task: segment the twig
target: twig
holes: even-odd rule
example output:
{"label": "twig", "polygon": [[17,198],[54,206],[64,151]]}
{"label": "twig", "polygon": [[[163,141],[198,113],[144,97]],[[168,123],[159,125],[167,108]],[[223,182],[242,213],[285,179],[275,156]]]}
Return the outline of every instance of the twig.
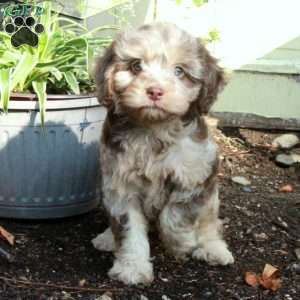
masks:
{"label": "twig", "polygon": [[0,256],[4,258],[9,262],[13,262],[15,260],[13,255],[12,255],[2,248],[0,246]]}
{"label": "twig", "polygon": [[102,288],[82,287],[68,286],[49,283],[34,282],[30,281],[20,280],[9,278],[2,276],[0,276],[0,280],[7,282],[11,282],[15,284],[19,284],[32,287],[38,287],[51,288],[65,290],[71,291],[90,292],[105,292],[109,291],[114,292],[119,292],[123,291],[123,289],[111,288]]}
{"label": "twig", "polygon": [[251,153],[251,150],[246,150],[244,151],[235,151],[237,152],[231,151],[230,152],[222,151],[227,155],[239,155],[246,154],[253,155],[255,154]]}

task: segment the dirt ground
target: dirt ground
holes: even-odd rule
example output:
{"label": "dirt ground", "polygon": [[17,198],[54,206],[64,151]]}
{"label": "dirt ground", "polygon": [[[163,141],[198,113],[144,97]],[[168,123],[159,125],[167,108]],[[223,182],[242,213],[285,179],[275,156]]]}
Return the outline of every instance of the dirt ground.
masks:
{"label": "dirt ground", "polygon": [[[151,237],[151,247],[155,276],[155,281],[149,286],[127,287],[108,278],[107,273],[112,264],[113,254],[97,251],[92,246],[91,239],[106,228],[107,221],[101,208],[84,215],[61,220],[43,221],[32,221],[0,220],[0,224],[16,236],[16,244],[12,247],[1,241],[1,246],[15,256],[15,261],[10,263],[0,257],[0,299],[25,300],[29,299],[52,300],[69,300],[73,299],[96,300],[124,299],[129,300],[212,299],[229,300],[233,299],[242,300],[255,299],[295,300],[300,299],[300,261],[296,258],[295,249],[300,247],[300,166],[285,168],[277,166],[274,162],[274,154],[268,146],[277,133],[234,129],[222,131],[216,131],[216,138],[222,149],[222,167],[219,175],[221,188],[220,196],[222,200],[221,217],[224,221],[225,237],[235,257],[235,264],[227,267],[213,267],[199,261],[189,260],[182,264],[166,254],[155,233]],[[283,286],[275,292],[261,288],[255,288],[247,285],[243,279],[246,271],[262,272],[266,262],[279,268]],[[251,181],[251,185],[246,188],[231,181],[231,176],[242,175]],[[287,183],[291,184],[295,190],[290,193],[279,192],[279,188]]]}

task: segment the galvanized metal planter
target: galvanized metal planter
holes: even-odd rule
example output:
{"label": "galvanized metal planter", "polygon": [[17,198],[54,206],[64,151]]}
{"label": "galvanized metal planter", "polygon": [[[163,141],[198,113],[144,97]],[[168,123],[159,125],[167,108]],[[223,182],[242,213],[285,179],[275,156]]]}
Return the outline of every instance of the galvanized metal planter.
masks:
{"label": "galvanized metal planter", "polygon": [[84,213],[95,207],[99,203],[100,192],[97,186],[99,165],[98,167],[99,142],[101,129],[105,114],[104,108],[99,106],[96,98],[85,96],[48,96],[45,127],[41,129],[37,98],[33,95],[13,95],[9,104],[10,112],[6,115],[0,115],[0,217],[5,217],[29,219],[43,219],[64,217]]}

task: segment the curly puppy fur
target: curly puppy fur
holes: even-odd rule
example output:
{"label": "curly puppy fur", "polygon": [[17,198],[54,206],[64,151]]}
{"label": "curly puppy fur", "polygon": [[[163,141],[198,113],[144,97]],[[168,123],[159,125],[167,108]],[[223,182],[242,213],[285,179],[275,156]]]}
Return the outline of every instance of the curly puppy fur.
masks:
{"label": "curly puppy fur", "polygon": [[108,275],[127,284],[150,283],[153,279],[153,268],[150,259],[150,250],[147,232],[150,224],[156,223],[162,239],[167,249],[178,258],[184,258],[189,255],[196,259],[204,260],[213,265],[219,264],[224,265],[233,263],[234,259],[221,235],[221,223],[218,217],[219,202],[217,182],[218,162],[218,149],[210,136],[203,116],[207,113],[225,83],[223,71],[201,43],[186,32],[171,24],[155,23],[121,33],[107,50],[97,64],[96,77],[99,102],[107,107],[107,115],[104,124],[101,142],[101,164],[103,180],[104,205],[110,217],[110,227],[92,241],[98,250],[113,251],[116,259]]}

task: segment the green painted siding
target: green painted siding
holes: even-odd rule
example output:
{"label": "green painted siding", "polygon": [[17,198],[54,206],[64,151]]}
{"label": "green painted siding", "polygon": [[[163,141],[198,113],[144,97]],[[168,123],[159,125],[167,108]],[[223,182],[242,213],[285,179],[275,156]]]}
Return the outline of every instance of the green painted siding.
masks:
{"label": "green painted siding", "polygon": [[298,81],[299,77],[275,74],[243,72],[238,71],[232,78],[230,82],[219,97],[218,101],[214,107],[214,111],[227,112],[234,112],[251,113],[267,117],[294,118],[300,118],[300,82]]}
{"label": "green painted siding", "polygon": [[251,113],[267,117],[277,117],[286,119],[293,118],[300,119],[300,37],[299,37],[275,49],[261,58],[257,59],[255,63],[242,66],[238,71],[234,72],[229,83],[219,97],[218,102],[214,105],[213,110],[220,112],[234,112]]}

